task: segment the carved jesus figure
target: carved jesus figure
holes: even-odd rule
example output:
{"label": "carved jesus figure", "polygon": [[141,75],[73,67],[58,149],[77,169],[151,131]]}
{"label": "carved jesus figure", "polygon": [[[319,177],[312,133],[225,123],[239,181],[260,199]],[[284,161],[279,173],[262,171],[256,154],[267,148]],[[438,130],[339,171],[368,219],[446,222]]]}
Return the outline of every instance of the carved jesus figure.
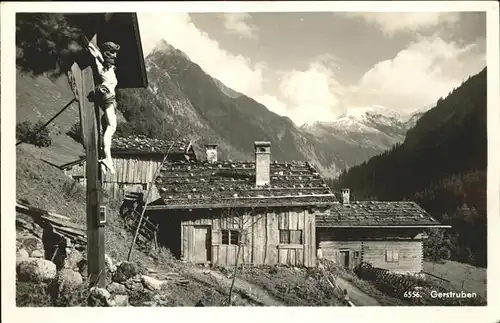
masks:
{"label": "carved jesus figure", "polygon": [[117,123],[115,110],[117,105],[115,90],[117,83],[115,60],[120,49],[119,45],[109,41],[102,45],[102,52],[89,41],[88,46],[90,52],[95,58],[97,68],[101,81],[96,87],[94,91],[94,100],[99,103],[104,112],[106,123],[103,137],[103,141],[105,158],[99,160],[104,172],[116,173],[114,167],[111,154],[111,145],[113,136],[116,130]]}

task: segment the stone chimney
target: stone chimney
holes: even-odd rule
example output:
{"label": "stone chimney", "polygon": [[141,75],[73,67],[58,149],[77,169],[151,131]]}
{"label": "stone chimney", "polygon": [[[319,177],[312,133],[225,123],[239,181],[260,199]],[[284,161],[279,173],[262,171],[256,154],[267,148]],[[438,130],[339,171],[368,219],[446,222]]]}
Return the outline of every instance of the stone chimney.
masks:
{"label": "stone chimney", "polygon": [[255,154],[256,176],[256,186],[262,186],[270,184],[270,142],[259,141],[254,142]]}
{"label": "stone chimney", "polygon": [[343,191],[342,192],[343,204],[349,204],[350,202],[350,189],[346,188],[341,190]]}
{"label": "stone chimney", "polygon": [[205,144],[206,152],[206,156],[207,160],[209,163],[213,163],[217,162],[217,145],[215,144],[207,144],[206,146]]}

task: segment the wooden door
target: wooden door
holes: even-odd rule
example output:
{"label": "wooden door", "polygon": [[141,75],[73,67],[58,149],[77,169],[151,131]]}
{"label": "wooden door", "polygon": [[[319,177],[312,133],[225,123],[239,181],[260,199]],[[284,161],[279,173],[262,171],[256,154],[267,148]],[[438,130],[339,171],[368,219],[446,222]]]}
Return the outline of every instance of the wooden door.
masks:
{"label": "wooden door", "polygon": [[209,226],[194,226],[194,237],[193,260],[194,263],[208,263],[211,259],[211,242],[210,231],[211,231]]}
{"label": "wooden door", "polygon": [[349,269],[350,263],[350,255],[349,251],[341,251],[339,252],[340,258],[340,262],[339,260],[340,265],[344,267],[345,268]]}

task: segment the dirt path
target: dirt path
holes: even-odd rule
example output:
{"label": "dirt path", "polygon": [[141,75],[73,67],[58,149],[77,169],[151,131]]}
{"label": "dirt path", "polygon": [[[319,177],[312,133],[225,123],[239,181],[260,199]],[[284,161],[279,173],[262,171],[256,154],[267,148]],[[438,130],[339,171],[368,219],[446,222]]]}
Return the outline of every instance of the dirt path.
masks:
{"label": "dirt path", "polygon": [[350,300],[357,306],[380,306],[380,304],[377,300],[372,297],[368,295],[358,288],[346,280],[340,277],[336,277],[335,281],[337,286],[342,290],[346,289],[348,293]]}
{"label": "dirt path", "polygon": [[[259,303],[263,306],[288,306],[286,304],[272,296],[265,290],[256,285],[249,282],[243,279],[236,277],[235,284],[233,290],[235,293],[242,294],[246,297],[250,298],[253,302]],[[232,278],[229,278],[221,273],[210,269],[194,267],[190,269],[193,273],[198,274],[210,275],[223,285],[223,287],[229,289],[232,282]]]}

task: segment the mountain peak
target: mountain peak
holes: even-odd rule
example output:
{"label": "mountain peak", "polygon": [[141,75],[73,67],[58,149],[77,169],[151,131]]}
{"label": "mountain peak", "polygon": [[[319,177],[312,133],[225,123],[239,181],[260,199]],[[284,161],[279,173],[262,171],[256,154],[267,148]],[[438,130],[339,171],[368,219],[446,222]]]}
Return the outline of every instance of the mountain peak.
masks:
{"label": "mountain peak", "polygon": [[158,52],[160,52],[167,55],[176,56],[180,56],[190,61],[192,61],[191,60],[187,54],[180,50],[176,48],[165,40],[166,39],[161,39],[156,45],[152,51],[151,53]]}
{"label": "mountain peak", "polygon": [[357,118],[362,117],[368,115],[380,115],[397,119],[401,118],[400,114],[395,111],[379,105],[372,105],[370,106],[358,107],[350,109],[341,117],[350,117]]}

